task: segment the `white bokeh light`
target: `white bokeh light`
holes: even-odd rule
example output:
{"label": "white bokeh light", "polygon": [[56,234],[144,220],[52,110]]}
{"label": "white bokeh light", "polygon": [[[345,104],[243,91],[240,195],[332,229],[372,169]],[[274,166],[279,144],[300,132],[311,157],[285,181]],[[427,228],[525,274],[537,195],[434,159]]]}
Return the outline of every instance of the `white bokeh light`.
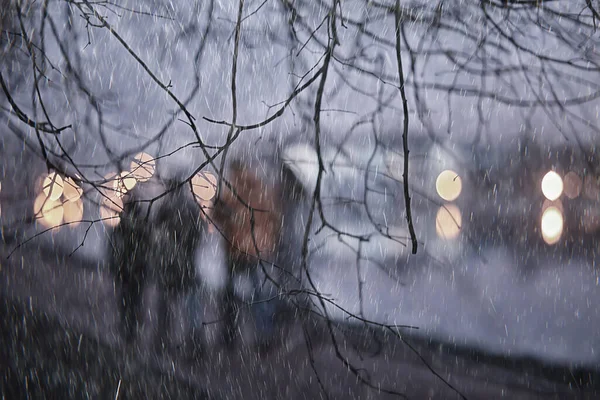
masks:
{"label": "white bokeh light", "polygon": [[45,196],[54,201],[59,199],[63,193],[64,188],[64,184],[63,180],[61,176],[55,172],[51,172],[43,179],[43,192]]}
{"label": "white bokeh light", "polygon": [[207,201],[212,199],[216,193],[216,186],[217,182],[216,177],[212,174],[208,172],[200,172],[194,176],[191,181],[192,186],[192,190],[194,194],[199,200],[203,200]]}
{"label": "white bokeh light", "polygon": [[459,197],[462,190],[462,181],[459,175],[455,172],[451,170],[445,170],[439,174],[436,180],[436,190],[439,196],[443,199],[447,201],[452,201]]}
{"label": "white bokeh light", "polygon": [[34,212],[37,222],[47,228],[51,228],[61,224],[63,220],[64,210],[62,204],[59,202],[48,198],[45,193],[40,193],[34,201]]}
{"label": "white bokeh light", "polygon": [[555,206],[551,206],[546,209],[542,215],[541,224],[542,236],[544,240],[547,244],[553,244],[557,243],[561,236],[563,229],[563,224],[564,224],[562,212]]}
{"label": "white bokeh light", "polygon": [[67,202],[75,202],[79,200],[83,193],[82,188],[74,181],[71,178],[67,177],[64,181],[63,199]]}
{"label": "white bokeh light", "polygon": [[76,201],[68,201],[63,204],[64,214],[64,222],[68,224],[71,227],[75,227],[80,224],[81,220],[83,216],[83,203],[81,199],[77,199]]}
{"label": "white bokeh light", "polygon": [[155,165],[156,163],[152,156],[146,153],[142,152],[135,156],[133,160],[130,165],[131,174],[136,180],[140,182],[144,182],[150,179],[153,175],[155,171]]}
{"label": "white bokeh light", "polygon": [[113,186],[116,193],[119,197],[123,197],[127,192],[131,190],[136,186],[137,182],[136,178],[133,175],[133,173],[126,171],[122,171],[116,178],[113,182]]}
{"label": "white bokeh light", "polygon": [[439,207],[436,217],[436,232],[440,238],[451,239],[455,238],[459,235],[461,228],[461,213],[459,208],[452,204]]}
{"label": "white bokeh light", "polygon": [[557,173],[553,171],[549,171],[543,178],[541,184],[542,192],[547,199],[553,201],[559,198],[563,191],[563,181],[561,177]]}

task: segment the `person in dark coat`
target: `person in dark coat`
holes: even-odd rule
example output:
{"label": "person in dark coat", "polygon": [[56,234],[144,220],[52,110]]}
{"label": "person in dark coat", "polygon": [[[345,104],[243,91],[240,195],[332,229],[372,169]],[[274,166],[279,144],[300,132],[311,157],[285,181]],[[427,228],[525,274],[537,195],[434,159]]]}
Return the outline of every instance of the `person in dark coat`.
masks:
{"label": "person in dark coat", "polygon": [[189,334],[189,329],[185,328],[187,317],[183,316],[184,303],[196,285],[196,270],[194,262],[195,252],[200,242],[204,228],[199,206],[195,201],[188,184],[181,185],[178,181],[172,180],[165,183],[168,194],[155,205],[156,209],[152,211],[152,228],[150,232],[148,251],[148,259],[152,266],[158,289],[158,304],[157,308],[159,332],[156,344],[160,347],[173,349],[173,344],[170,336],[176,336],[178,327],[184,336]]}
{"label": "person in dark coat", "polygon": [[146,286],[149,272],[147,266],[145,254],[145,245],[149,239],[150,232],[143,220],[143,207],[136,200],[136,195],[129,194],[125,200],[123,210],[120,215],[120,221],[113,231],[110,237],[110,262],[115,274],[115,286],[118,291],[118,309],[120,320],[120,328],[124,338],[129,345],[136,338],[142,313],[142,302],[144,290]]}
{"label": "person in dark coat", "polygon": [[[152,281],[157,287],[156,310],[157,321],[154,336],[154,345],[160,349],[173,350],[177,345],[171,338],[177,334],[178,327],[180,334],[186,335],[190,332],[184,328],[186,318],[182,316],[183,301],[196,285],[196,271],[194,261],[194,256],[202,235],[203,228],[198,204],[195,202],[189,185],[172,180],[159,184],[155,181],[139,184],[123,198],[124,206],[120,216],[120,222],[111,234],[111,263],[115,271],[116,286],[120,292],[119,309],[122,331],[128,344],[134,341],[143,315],[142,302],[145,289]],[[143,188],[149,184],[158,185],[157,193],[150,194]],[[165,192],[167,193],[148,208],[150,203],[141,199],[150,199]]]}

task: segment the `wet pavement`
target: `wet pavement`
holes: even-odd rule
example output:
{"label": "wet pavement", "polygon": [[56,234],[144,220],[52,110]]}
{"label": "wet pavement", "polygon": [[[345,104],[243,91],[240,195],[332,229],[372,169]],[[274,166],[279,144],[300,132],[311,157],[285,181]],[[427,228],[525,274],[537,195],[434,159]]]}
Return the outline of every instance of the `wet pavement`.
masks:
{"label": "wet pavement", "polygon": [[[176,352],[152,352],[143,342],[127,347],[117,334],[116,299],[112,278],[101,264],[90,264],[76,257],[52,256],[52,252],[21,251],[3,259],[1,272],[3,380],[2,393],[5,398],[219,398],[241,399],[290,398],[396,398],[401,395],[416,399],[427,398],[447,399],[464,397],[474,399],[596,398],[600,393],[600,372],[545,364],[531,358],[505,358],[403,334],[404,342],[382,331],[369,331],[339,323],[329,326],[309,313],[300,313],[280,326],[280,334],[268,347],[254,345],[252,325],[242,309],[241,338],[233,349],[220,345],[218,323],[206,325],[202,346],[189,345]],[[218,321],[217,307],[209,292],[204,292],[203,322]],[[405,343],[410,344],[424,359],[419,358]],[[342,360],[350,362],[356,369],[348,368]],[[427,364],[440,376],[434,375]]]}

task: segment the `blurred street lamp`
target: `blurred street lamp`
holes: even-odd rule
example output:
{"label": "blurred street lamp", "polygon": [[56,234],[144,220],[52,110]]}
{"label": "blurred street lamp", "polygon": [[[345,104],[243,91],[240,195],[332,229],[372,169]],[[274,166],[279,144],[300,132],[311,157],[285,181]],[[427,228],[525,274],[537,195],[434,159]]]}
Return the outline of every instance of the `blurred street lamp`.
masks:
{"label": "blurred street lamp", "polygon": [[55,201],[59,199],[63,193],[64,187],[64,183],[62,177],[58,173],[54,172],[50,172],[43,180],[43,194],[51,200]]}
{"label": "blurred street lamp", "polygon": [[557,173],[553,171],[549,171],[542,179],[541,186],[542,192],[547,199],[553,201],[559,198],[563,191],[563,182],[561,177]]}
{"label": "blurred street lamp", "polygon": [[462,190],[462,181],[459,175],[455,172],[451,170],[445,170],[439,174],[436,180],[436,189],[439,196],[443,199],[447,201],[452,201],[458,198]]}
{"label": "blurred street lamp", "polygon": [[459,235],[461,228],[461,213],[459,208],[456,205],[448,204],[439,208],[436,217],[436,232],[440,238],[451,239],[455,238]]}
{"label": "blurred street lamp", "polygon": [[542,236],[545,242],[550,245],[554,244],[558,242],[561,236],[563,230],[564,220],[562,212],[558,208],[554,206],[550,206],[543,212],[541,220],[541,224]]}
{"label": "blurred street lamp", "polygon": [[63,206],[60,202],[47,197],[46,193],[42,192],[35,199],[33,208],[36,219],[40,224],[47,228],[50,228],[62,224],[64,212]]}
{"label": "blurred street lamp", "polygon": [[136,155],[131,163],[130,167],[131,173],[133,178],[140,182],[144,182],[150,179],[154,175],[155,169],[155,161],[152,156],[146,153],[142,152]]}

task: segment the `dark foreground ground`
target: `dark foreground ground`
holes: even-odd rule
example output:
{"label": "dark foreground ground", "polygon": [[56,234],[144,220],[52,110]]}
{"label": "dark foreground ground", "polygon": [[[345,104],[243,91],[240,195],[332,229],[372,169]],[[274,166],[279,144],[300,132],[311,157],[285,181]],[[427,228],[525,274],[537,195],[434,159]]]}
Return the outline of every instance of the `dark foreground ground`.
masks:
{"label": "dark foreground ground", "polygon": [[[127,347],[114,334],[116,300],[110,277],[98,266],[83,265],[81,260],[51,257],[41,252],[23,252],[1,260],[0,305],[0,348],[1,394],[3,399],[193,399],[197,398],[264,399],[372,398],[453,399],[459,398],[478,399],[600,399],[600,371],[545,364],[533,359],[509,359],[408,336],[404,339],[413,346],[439,377],[403,342],[382,332],[368,333],[355,327],[339,326],[334,328],[335,346],[327,328],[321,322],[299,317],[282,326],[280,338],[267,350],[257,347],[246,341],[240,341],[235,349],[228,350],[208,339],[200,354],[156,354],[135,346]],[[357,370],[346,367],[340,357],[350,362]]]}

